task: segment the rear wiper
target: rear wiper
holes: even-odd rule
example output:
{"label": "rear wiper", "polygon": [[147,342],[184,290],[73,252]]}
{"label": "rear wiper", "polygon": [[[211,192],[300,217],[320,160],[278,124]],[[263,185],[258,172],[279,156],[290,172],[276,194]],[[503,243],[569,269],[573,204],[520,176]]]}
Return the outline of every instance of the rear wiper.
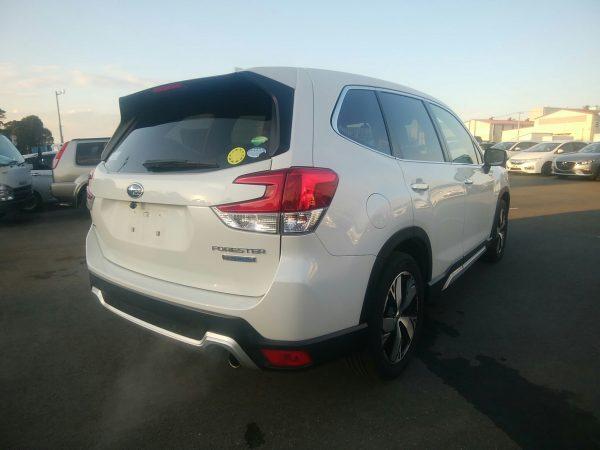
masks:
{"label": "rear wiper", "polygon": [[200,169],[209,168],[218,168],[219,166],[213,163],[206,163],[183,160],[146,160],[142,165],[149,171],[154,171],[156,172],[161,171],[184,170]]}

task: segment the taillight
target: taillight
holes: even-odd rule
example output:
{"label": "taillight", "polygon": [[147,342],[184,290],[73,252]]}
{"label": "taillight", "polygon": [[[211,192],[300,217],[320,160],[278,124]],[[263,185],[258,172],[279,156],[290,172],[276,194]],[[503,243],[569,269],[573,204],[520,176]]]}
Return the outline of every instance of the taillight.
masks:
{"label": "taillight", "polygon": [[301,350],[291,350],[269,349],[262,349],[261,351],[271,366],[278,367],[301,367],[309,365],[312,363],[312,359],[308,352]]}
{"label": "taillight", "polygon": [[92,169],[88,175],[88,182],[86,190],[87,198],[91,200],[95,197],[94,196],[92,190],[92,182],[94,177],[94,173],[95,169]]}
{"label": "taillight", "polygon": [[289,169],[261,172],[240,176],[233,182],[237,184],[265,185],[265,192],[261,198],[217,206],[213,209],[222,221],[230,227],[247,231],[289,234],[313,232],[333,198],[338,184],[338,175],[330,169],[305,167],[294,167]]}
{"label": "taillight", "polygon": [[69,143],[69,141],[65,142],[65,144],[64,142],[59,151],[54,158],[52,167],[54,170],[57,166],[62,156],[65,151],[67,146]]}

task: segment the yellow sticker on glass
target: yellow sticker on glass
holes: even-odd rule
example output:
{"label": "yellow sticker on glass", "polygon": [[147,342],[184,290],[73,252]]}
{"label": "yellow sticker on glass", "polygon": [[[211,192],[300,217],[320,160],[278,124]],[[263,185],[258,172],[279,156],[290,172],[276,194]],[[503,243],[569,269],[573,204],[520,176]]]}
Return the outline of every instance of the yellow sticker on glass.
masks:
{"label": "yellow sticker on glass", "polygon": [[227,160],[231,165],[235,165],[240,163],[244,160],[246,156],[246,152],[244,148],[240,147],[236,147],[229,152],[227,156]]}

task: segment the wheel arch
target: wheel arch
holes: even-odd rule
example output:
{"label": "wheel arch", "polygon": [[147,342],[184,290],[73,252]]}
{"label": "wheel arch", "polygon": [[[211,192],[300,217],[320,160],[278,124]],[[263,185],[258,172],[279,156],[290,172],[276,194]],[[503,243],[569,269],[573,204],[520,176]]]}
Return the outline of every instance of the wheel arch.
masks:
{"label": "wheel arch", "polygon": [[423,279],[426,285],[431,280],[432,262],[432,256],[431,243],[429,237],[425,231],[421,228],[412,226],[398,231],[387,240],[380,250],[373,265],[366,290],[360,317],[360,323],[364,323],[367,319],[367,306],[371,300],[370,295],[373,291],[373,287],[377,282],[387,261],[397,252],[407,253],[415,259],[422,272]]}

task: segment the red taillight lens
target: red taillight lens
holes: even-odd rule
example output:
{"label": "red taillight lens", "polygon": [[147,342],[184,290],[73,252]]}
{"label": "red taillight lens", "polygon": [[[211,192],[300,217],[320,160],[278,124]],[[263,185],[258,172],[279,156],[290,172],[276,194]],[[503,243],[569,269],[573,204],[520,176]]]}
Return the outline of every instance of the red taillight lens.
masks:
{"label": "red taillight lens", "polygon": [[152,92],[157,93],[178,89],[183,87],[183,84],[179,83],[170,83],[172,84],[168,84],[156,87],[152,89]]}
{"label": "red taillight lens", "polygon": [[318,168],[293,168],[288,171],[282,203],[282,211],[287,212],[297,212],[329,207],[336,190],[338,182],[338,178],[336,173],[328,169]]}
{"label": "red taillight lens", "polygon": [[69,143],[69,141],[65,142],[65,144],[64,142],[59,151],[54,158],[52,167],[54,170],[57,166],[62,156],[65,151],[67,146]]}
{"label": "red taillight lens", "polygon": [[88,175],[88,182],[86,191],[88,199],[93,199],[94,197],[92,190],[92,182],[94,177],[94,173],[95,169],[92,169]]}
{"label": "red taillight lens", "polygon": [[289,169],[261,172],[240,176],[233,182],[237,184],[265,185],[265,193],[260,198],[218,206],[213,209],[224,223],[233,228],[249,231],[272,233],[306,233],[314,230],[326,208],[330,205],[338,185],[338,177],[336,173],[329,169],[306,167],[294,167]]}
{"label": "red taillight lens", "polygon": [[234,182],[235,184],[262,185],[266,186],[265,192],[261,198],[241,202],[218,206],[219,210],[225,212],[236,212],[240,213],[251,212],[270,212],[272,213],[279,212],[281,208],[281,200],[283,193],[287,174],[287,170],[277,170],[273,171],[262,172],[240,176]]}
{"label": "red taillight lens", "polygon": [[295,368],[306,366],[312,364],[312,359],[309,354],[309,353],[303,350],[290,350],[268,349],[262,349],[261,351],[271,366],[278,367],[297,367]]}

